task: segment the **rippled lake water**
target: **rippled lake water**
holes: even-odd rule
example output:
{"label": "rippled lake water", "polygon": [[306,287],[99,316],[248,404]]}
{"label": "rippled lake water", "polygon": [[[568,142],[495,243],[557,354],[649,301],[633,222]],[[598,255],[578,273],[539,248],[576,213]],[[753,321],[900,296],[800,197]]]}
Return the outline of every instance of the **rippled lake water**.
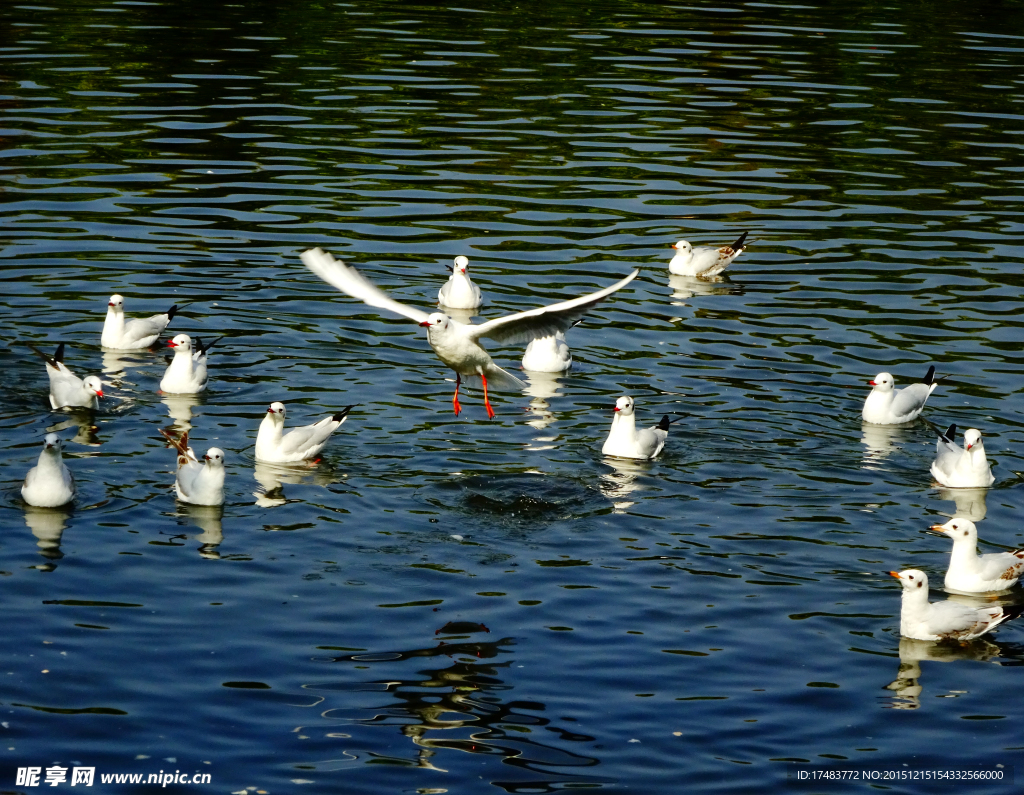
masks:
{"label": "rippled lake water", "polygon": [[[1018,721],[1024,623],[959,648],[899,640],[899,586],[883,572],[912,565],[930,573],[937,600],[949,544],[919,531],[957,511],[977,518],[986,551],[1020,546],[1024,428],[1022,409],[1024,18],[1019,3],[696,4],[483,2],[457,7],[399,3],[65,1],[0,7],[0,161],[5,397],[2,417],[0,791],[14,791],[18,766],[95,766],[99,773],[210,772],[212,784],[178,791],[429,793],[541,792],[582,787],[632,793],[783,789],[792,770],[829,766],[1016,765],[1024,748]],[[568,334],[577,363],[567,376],[493,394],[497,417],[487,422],[479,389],[467,387],[461,417],[451,413],[452,375],[431,353],[420,328],[340,295],[301,266],[299,251],[323,245],[404,301],[430,309],[453,256],[468,255],[489,318],[598,289],[639,266],[642,275]],[[900,428],[863,428],[858,414],[871,377],[885,369],[907,384],[933,364],[946,376],[923,416],[936,425],[981,428],[997,479],[991,491],[958,495],[935,487],[928,473],[935,437],[925,420]],[[106,299],[120,291],[132,315],[191,300],[170,329],[222,340],[213,351],[210,389],[195,401],[157,394],[167,349],[114,357],[98,347]],[[314,468],[254,468],[252,441],[268,403],[280,399],[299,423],[359,403]],[[175,503],[172,457],[157,430],[190,426],[194,445],[228,451],[227,500],[222,512]],[[659,460],[629,465],[600,455],[615,397],[633,394],[642,422],[684,412]],[[62,433],[80,494],[69,510],[26,510],[18,487],[51,429]],[[104,374],[108,392],[96,414],[48,411],[46,374],[25,343],[51,349],[64,340],[72,370]],[[715,284],[668,276],[671,243],[726,244],[747,229],[750,247]],[[518,371],[522,348],[491,348],[499,363]],[[972,791],[1016,792],[1008,781]]]}

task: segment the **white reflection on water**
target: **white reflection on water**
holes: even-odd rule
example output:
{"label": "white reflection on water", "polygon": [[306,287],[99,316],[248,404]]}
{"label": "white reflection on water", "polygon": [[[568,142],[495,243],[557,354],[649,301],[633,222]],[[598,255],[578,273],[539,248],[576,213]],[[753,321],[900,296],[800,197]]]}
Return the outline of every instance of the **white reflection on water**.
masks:
{"label": "white reflection on water", "polygon": [[200,543],[198,551],[205,558],[216,559],[220,557],[217,548],[224,540],[222,521],[224,509],[223,505],[210,506],[194,505],[178,502],[179,515],[185,518],[192,524],[200,528],[202,532],[193,538]]}
{"label": "white reflection on water", "polygon": [[921,662],[952,662],[963,660],[988,661],[1000,655],[1001,650],[997,644],[984,639],[978,639],[964,644],[918,640],[904,637],[900,641],[899,649],[900,663],[896,679],[884,688],[894,692],[897,697],[890,706],[894,709],[911,710],[921,707],[919,698],[923,690],[920,680],[922,675]]}
{"label": "white reflection on water", "polygon": [[955,489],[939,488],[937,492],[937,497],[942,500],[953,501],[955,505],[955,510],[953,514],[942,513],[953,518],[967,518],[974,522],[978,522],[984,519],[987,513],[986,498],[988,488],[959,488]]}
{"label": "white reflection on water", "polygon": [[168,415],[173,421],[173,427],[180,432],[190,431],[192,427],[193,407],[201,403],[200,395],[189,394],[175,395],[163,394],[161,400],[168,407]]}
{"label": "white reflection on water", "polygon": [[144,354],[149,352],[132,353],[104,351],[102,359],[102,372],[104,376],[104,381],[119,388],[130,388],[135,386],[134,382],[127,380],[128,368],[140,366],[150,362],[153,358]]}
{"label": "white reflection on water", "polygon": [[[557,420],[557,415],[550,410],[550,404],[547,399],[559,395],[560,384],[558,378],[560,374],[545,373],[529,371],[524,371],[527,381],[527,385],[523,393],[532,397],[527,411],[533,415],[526,423],[537,430],[542,430]],[[535,450],[544,449],[551,449],[554,445],[549,444],[541,447],[531,446],[527,448]],[[548,442],[549,438],[538,438],[534,441]]]}
{"label": "white reflection on water", "polygon": [[[717,295],[724,295],[741,291],[737,288],[719,276],[709,280],[692,277],[670,274],[668,283],[673,292],[671,297],[675,299],[688,299],[694,297]],[[672,305],[686,305],[681,301],[673,301]]]}
{"label": "white reflection on water", "polygon": [[894,451],[899,449],[899,445],[906,443],[909,437],[907,425],[880,425],[869,423],[862,423],[862,440],[861,441],[864,446],[863,463],[863,469],[877,469],[879,464],[887,458]]}
{"label": "white reflection on water", "polygon": [[649,471],[650,463],[645,461],[621,458],[605,457],[603,462],[613,469],[613,472],[602,474],[599,486],[602,493],[613,502],[614,513],[624,513],[635,501],[626,499],[634,492],[645,488],[636,480]]}
{"label": "white reflection on water", "polygon": [[[37,545],[42,556],[50,561],[55,561],[64,557],[60,547],[63,532],[71,515],[69,510],[62,508],[41,508],[25,505],[25,522],[37,540]],[[56,568],[56,564],[51,562],[35,567],[42,570],[51,571]]]}
{"label": "white reflection on water", "polygon": [[283,488],[285,484],[309,483],[325,487],[343,478],[329,467],[319,467],[313,464],[288,465],[257,462],[254,468],[254,478],[260,485],[258,489],[252,492],[257,506],[268,508],[284,505],[288,501]]}
{"label": "white reflection on water", "polygon": [[68,407],[61,410],[68,414],[68,418],[46,427],[46,433],[58,433],[69,428],[75,428],[76,432],[75,436],[68,441],[85,446],[100,446],[102,443],[97,434],[99,428],[94,423],[95,415],[93,410],[85,408],[72,408]]}

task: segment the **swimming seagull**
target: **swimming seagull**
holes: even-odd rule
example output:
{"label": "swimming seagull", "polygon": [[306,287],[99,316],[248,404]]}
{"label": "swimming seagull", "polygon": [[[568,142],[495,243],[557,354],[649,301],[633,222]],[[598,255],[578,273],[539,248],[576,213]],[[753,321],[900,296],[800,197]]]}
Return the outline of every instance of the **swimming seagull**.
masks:
{"label": "swimming seagull", "polygon": [[656,457],[662,450],[666,441],[670,424],[679,420],[682,416],[670,420],[668,415],[663,416],[657,425],[647,429],[636,431],[636,418],[634,412],[634,399],[629,396],[622,396],[616,400],[610,432],[602,448],[602,454],[616,457],[647,460]]}
{"label": "swimming seagull", "polygon": [[[541,373],[558,373],[568,371],[572,365],[572,355],[563,332],[557,330],[555,333],[536,337],[530,341],[524,353],[521,366],[524,370]],[[583,320],[578,320],[573,326],[579,325]]]}
{"label": "swimming seagull", "polygon": [[274,402],[268,408],[267,413],[260,426],[255,446],[255,457],[257,461],[276,463],[294,463],[304,461],[314,457],[324,446],[332,434],[346,419],[353,406],[346,407],[341,411],[314,424],[294,428],[284,434],[284,424],[286,413],[284,403]]}
{"label": "swimming seagull", "polygon": [[1018,549],[1012,552],[1001,552],[978,555],[977,550],[978,535],[976,526],[971,520],[957,516],[943,525],[932,525],[929,531],[947,536],[953,540],[953,547],[944,583],[946,588],[967,593],[978,593],[1004,590],[1013,587],[1024,572],[1024,549]]}
{"label": "swimming seagull", "polygon": [[459,323],[442,313],[428,314],[392,299],[358,272],[319,248],[314,248],[301,253],[302,262],[315,274],[341,291],[374,307],[390,311],[410,319],[427,329],[427,340],[439,358],[456,372],[456,387],[453,405],[457,416],[461,410],[458,395],[462,377],[478,375],[482,378],[485,404],[489,418],[495,416],[487,393],[488,377],[522,389],[526,385],[510,373],[497,366],[479,341],[488,337],[499,343],[512,343],[526,341],[541,335],[552,335],[557,331],[565,331],[603,299],[625,286],[639,274],[638,270],[614,284],[599,291],[573,299],[495,319],[479,325]]}
{"label": "swimming seagull", "polygon": [[174,348],[174,356],[159,384],[161,392],[169,394],[195,394],[205,390],[208,383],[207,365],[208,351],[223,337],[219,337],[204,347],[200,338],[196,337],[196,348],[193,352],[192,339],[186,334],[179,334],[167,343],[168,347]]}
{"label": "swimming seagull", "polygon": [[903,587],[900,630],[902,636],[922,640],[934,641],[945,640],[967,641],[985,634],[1007,620],[1018,617],[1024,610],[1024,605],[1004,606],[974,607],[953,601],[928,603],[928,579],[924,572],[912,569],[899,572],[891,571],[887,573],[900,580]]}
{"label": "swimming seagull", "polygon": [[930,395],[938,385],[934,380],[935,366],[930,366],[922,382],[909,385],[899,390],[894,389],[894,377],[886,372],[879,373],[874,379],[868,382],[873,388],[866,399],[862,411],[862,417],[865,422],[876,424],[898,424],[912,421],[921,413]]}
{"label": "swimming seagull", "polygon": [[175,487],[179,501],[196,505],[221,505],[224,501],[223,487],[225,478],[224,461],[224,453],[220,448],[214,447],[209,448],[204,456],[205,464],[200,463],[191,447],[188,446],[188,433],[184,431],[179,438],[163,429],[159,431],[178,452]]}
{"label": "swimming seagull", "polygon": [[931,475],[942,485],[953,488],[974,488],[991,486],[995,479],[986,458],[981,432],[976,429],[968,429],[964,434],[964,448],[959,447],[955,442],[956,425],[952,424],[945,432],[940,434],[936,444],[936,457],[930,468]]}
{"label": "swimming seagull", "polygon": [[444,266],[452,272],[449,279],[440,289],[438,295],[438,303],[449,308],[466,310],[478,308],[482,302],[482,296],[480,288],[472,282],[467,273],[469,259],[464,256],[459,256],[454,259],[453,267]]}
{"label": "swimming seagull", "polygon": [[98,398],[103,397],[103,383],[97,376],[88,376],[84,379],[77,378],[63,362],[66,343],[61,342],[51,358],[32,345],[28,346],[45,362],[50,384],[49,400],[52,408],[56,409],[66,406],[98,408]]}
{"label": "swimming seagull", "polygon": [[681,240],[672,246],[677,252],[668,265],[671,274],[708,279],[720,273],[746,249],[745,242],[748,232],[745,231],[733,244],[717,248],[709,247],[692,247],[688,241]]}
{"label": "swimming seagull", "polygon": [[57,434],[51,433],[46,435],[42,452],[39,456],[37,465],[29,470],[21,489],[22,499],[31,506],[51,508],[62,506],[72,501],[75,495],[75,485],[73,476],[62,460],[62,441]]}
{"label": "swimming seagull", "polygon": [[154,343],[178,311],[179,305],[172,306],[166,313],[154,315],[147,318],[136,318],[126,322],[124,312],[124,299],[120,294],[114,294],[109,299],[107,312],[101,337],[101,347],[114,350],[131,350],[148,348]]}

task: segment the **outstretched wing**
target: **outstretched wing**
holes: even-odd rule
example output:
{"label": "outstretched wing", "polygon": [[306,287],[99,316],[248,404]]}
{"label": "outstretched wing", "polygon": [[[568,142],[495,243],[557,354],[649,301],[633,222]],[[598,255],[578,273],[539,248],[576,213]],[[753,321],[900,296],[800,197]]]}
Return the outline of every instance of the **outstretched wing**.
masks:
{"label": "outstretched wing", "polygon": [[390,311],[408,318],[417,323],[422,323],[429,316],[424,312],[396,301],[370,282],[355,269],[336,259],[330,254],[317,247],[303,252],[300,256],[304,264],[315,274],[342,292],[373,307]]}
{"label": "outstretched wing", "polygon": [[602,300],[625,286],[639,274],[639,270],[634,270],[629,276],[602,290],[570,300],[492,320],[479,325],[466,327],[467,335],[475,341],[483,336],[501,343],[527,342],[541,336],[553,336],[557,331],[565,332]]}

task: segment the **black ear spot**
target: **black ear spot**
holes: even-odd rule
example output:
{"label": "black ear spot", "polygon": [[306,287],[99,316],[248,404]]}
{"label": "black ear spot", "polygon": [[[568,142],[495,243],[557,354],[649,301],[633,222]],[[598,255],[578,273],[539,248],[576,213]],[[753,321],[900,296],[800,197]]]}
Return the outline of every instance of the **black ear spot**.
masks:
{"label": "black ear spot", "polygon": [[919,582],[918,581],[917,586],[918,588],[922,587],[923,583]]}

